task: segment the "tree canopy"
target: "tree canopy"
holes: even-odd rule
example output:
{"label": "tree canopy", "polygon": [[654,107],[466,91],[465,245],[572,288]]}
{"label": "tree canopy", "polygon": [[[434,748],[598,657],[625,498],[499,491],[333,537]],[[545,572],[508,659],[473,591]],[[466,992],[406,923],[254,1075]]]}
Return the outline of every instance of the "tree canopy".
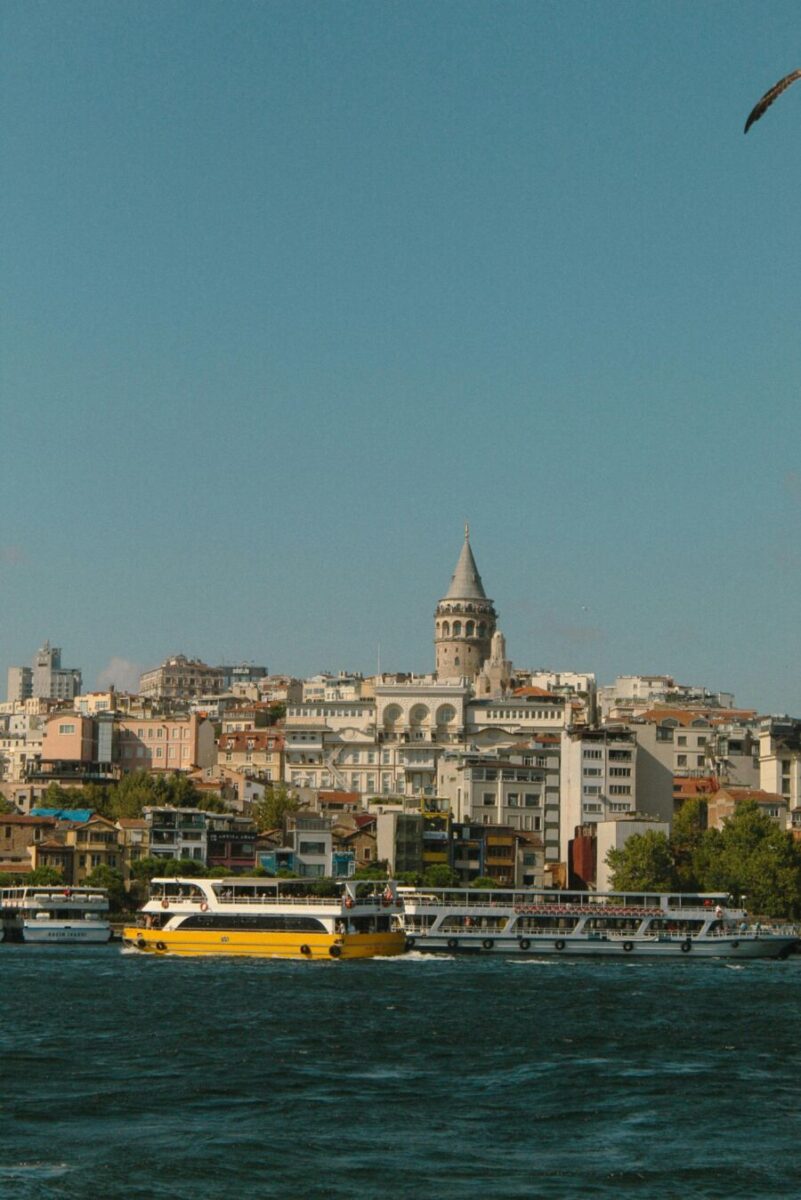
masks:
{"label": "tree canopy", "polygon": [[273,829],[281,829],[285,835],[287,828],[287,818],[301,808],[298,799],[288,791],[285,785],[279,784],[265,790],[263,797],[251,803],[251,816],[256,821],[257,827],[260,832]]}
{"label": "tree canopy", "polygon": [[151,773],[145,770],[138,770],[125,775],[117,782],[102,784],[89,783],[77,788],[67,788],[52,782],[42,795],[41,807],[69,809],[90,808],[101,815],[113,820],[140,817],[145,806],[168,806],[203,809],[207,811],[227,812],[228,807],[218,794],[200,791],[184,773]]}
{"label": "tree canopy", "polygon": [[622,891],[654,891],[671,890],[725,892],[733,896],[751,911],[771,917],[798,917],[801,913],[801,845],[762,811],[755,801],[742,801],[720,829],[706,829],[706,803],[692,799],[676,814],[670,838],[654,831],[631,836],[621,850],[610,850],[606,860],[612,871],[612,887]]}

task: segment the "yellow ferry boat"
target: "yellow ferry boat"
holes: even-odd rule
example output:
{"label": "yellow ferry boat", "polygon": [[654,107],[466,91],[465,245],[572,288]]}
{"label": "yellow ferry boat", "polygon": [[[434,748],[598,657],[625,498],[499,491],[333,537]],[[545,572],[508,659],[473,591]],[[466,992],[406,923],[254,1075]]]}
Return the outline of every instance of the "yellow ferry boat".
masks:
{"label": "yellow ferry boat", "polygon": [[322,897],[300,893],[305,881],[236,877],[220,879],[153,878],[149,898],[138,914],[136,925],[123,928],[123,945],[143,952],[164,955],[233,955],[315,960],[347,959],[397,955],[404,951],[406,938],[399,919],[404,906],[392,882],[379,886],[353,880],[343,881],[338,897]]}

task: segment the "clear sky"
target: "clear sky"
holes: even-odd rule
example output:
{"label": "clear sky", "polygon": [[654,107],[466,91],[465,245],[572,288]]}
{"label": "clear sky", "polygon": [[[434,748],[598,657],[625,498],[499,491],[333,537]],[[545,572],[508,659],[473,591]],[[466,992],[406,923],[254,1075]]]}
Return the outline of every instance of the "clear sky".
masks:
{"label": "clear sky", "polygon": [[619,673],[656,672],[734,692],[741,703],[801,716],[801,82],[743,137],[745,115],[768,86],[801,63],[798,2],[577,2],[125,2],[6,0],[2,6],[2,418],[0,422],[0,681],[49,637],[92,686],[180,651],[212,662],[249,660],[298,674],[353,668],[390,670],[432,670],[433,607],[447,588],[468,519],[475,556],[516,665],[595,671],[604,683]]}

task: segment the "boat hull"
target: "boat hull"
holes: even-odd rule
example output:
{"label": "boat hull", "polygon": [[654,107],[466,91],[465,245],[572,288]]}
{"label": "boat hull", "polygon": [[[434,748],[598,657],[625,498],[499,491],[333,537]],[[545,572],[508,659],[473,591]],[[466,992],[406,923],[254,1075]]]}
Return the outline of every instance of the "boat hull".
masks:
{"label": "boat hull", "polygon": [[407,949],[423,952],[463,954],[498,954],[508,956],[596,957],[626,959],[656,959],[679,958],[689,960],[704,958],[749,959],[786,958],[798,943],[794,936],[744,936],[728,938],[684,938],[662,939],[644,938],[596,939],[588,937],[533,937],[527,938],[466,936],[454,937],[424,934],[407,936]]}
{"label": "boat hull", "polygon": [[127,926],[123,931],[124,944],[141,952],[160,955],[265,957],[285,959],[326,961],[401,955],[407,946],[405,934],[399,931],[360,934],[296,933],[272,931],[203,930],[157,930]]}
{"label": "boat hull", "polygon": [[19,940],[33,944],[104,944],[110,941],[112,934],[110,926],[103,924],[89,926],[84,923],[73,925],[54,925],[49,922],[24,922],[19,932]]}

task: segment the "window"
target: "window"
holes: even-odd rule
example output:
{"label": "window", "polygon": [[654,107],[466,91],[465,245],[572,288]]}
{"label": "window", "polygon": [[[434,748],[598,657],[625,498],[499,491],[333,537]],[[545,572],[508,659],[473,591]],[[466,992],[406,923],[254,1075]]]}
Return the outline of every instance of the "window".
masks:
{"label": "window", "polygon": [[685,767],[687,766],[687,754],[679,754],[677,757],[677,765]]}
{"label": "window", "polygon": [[683,735],[679,735],[676,739],[676,744],[683,747],[687,746],[687,737]]}
{"label": "window", "polygon": [[75,724],[69,723],[63,723],[59,725],[59,734],[69,735],[75,733],[76,729]]}
{"label": "window", "polygon": [[483,795],[483,802],[484,806],[491,806],[495,803],[495,798],[494,793],[488,792],[490,793],[485,792]]}
{"label": "window", "polygon": [[511,807],[517,807],[519,799],[519,793],[508,793],[507,798],[507,804]]}
{"label": "window", "polygon": [[536,794],[527,793],[525,796],[525,807],[537,807],[540,803],[540,797]]}

